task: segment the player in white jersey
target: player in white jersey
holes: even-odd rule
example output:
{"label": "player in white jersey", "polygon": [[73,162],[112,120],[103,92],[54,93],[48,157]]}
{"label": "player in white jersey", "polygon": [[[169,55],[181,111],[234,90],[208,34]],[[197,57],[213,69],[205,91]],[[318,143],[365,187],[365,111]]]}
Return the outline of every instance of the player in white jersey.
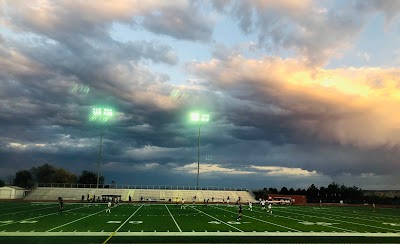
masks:
{"label": "player in white jersey", "polygon": [[185,201],[183,198],[181,201],[181,209],[185,209],[184,203]]}
{"label": "player in white jersey", "polygon": [[111,209],[110,211],[112,205],[111,201],[109,201],[107,206],[106,213],[109,212],[107,213],[111,213]]}
{"label": "player in white jersey", "polygon": [[261,201],[262,210],[265,210],[265,201],[263,198]]}
{"label": "player in white jersey", "polygon": [[252,210],[252,202],[249,202],[249,208],[251,212]]}
{"label": "player in white jersey", "polygon": [[267,213],[273,214],[272,213],[272,205],[273,204],[269,203]]}

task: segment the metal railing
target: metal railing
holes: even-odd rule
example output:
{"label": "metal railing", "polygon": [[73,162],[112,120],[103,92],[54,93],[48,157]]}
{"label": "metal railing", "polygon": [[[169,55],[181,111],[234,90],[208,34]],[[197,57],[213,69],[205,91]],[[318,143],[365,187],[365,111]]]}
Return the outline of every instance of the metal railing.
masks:
{"label": "metal railing", "polygon": [[[208,190],[231,191],[249,191],[252,195],[252,191],[247,188],[239,187],[230,187],[208,186],[198,186],[200,187],[192,186],[182,186],[160,185],[126,185],[106,184],[102,184],[104,185],[99,185],[98,189],[146,189],[169,190]],[[38,183],[36,187],[43,187],[66,188],[97,188],[97,184],[89,184],[67,183]]]}

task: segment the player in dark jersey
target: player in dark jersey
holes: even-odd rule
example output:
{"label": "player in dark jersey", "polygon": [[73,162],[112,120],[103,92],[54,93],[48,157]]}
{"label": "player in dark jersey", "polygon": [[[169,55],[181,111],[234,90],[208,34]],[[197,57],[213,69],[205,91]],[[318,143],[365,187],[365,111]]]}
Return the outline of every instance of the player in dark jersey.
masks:
{"label": "player in dark jersey", "polygon": [[239,207],[237,221],[240,221],[242,216],[242,207],[240,204]]}
{"label": "player in dark jersey", "polygon": [[59,205],[59,211],[62,212],[63,212],[64,208],[63,203],[63,199],[60,197],[58,197]]}

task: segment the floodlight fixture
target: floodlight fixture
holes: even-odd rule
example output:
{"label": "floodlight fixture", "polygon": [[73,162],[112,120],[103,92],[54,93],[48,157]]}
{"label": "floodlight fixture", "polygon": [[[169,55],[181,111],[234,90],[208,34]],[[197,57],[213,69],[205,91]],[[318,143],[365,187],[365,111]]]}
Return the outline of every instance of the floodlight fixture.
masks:
{"label": "floodlight fixture", "polygon": [[201,124],[204,122],[209,122],[210,117],[209,114],[205,114],[197,112],[192,112],[190,115],[190,117],[191,121],[196,122],[198,122],[198,165],[197,176],[197,180],[196,189],[198,189],[199,181],[199,170],[200,152],[200,134]]}
{"label": "floodlight fixture", "polygon": [[103,128],[103,124],[109,120],[113,115],[113,110],[110,108],[109,108],[96,107],[92,109],[92,113],[89,118],[92,121],[100,121],[101,123],[101,132],[99,150],[98,164],[97,171],[97,183],[96,188],[98,188],[99,184],[100,162],[101,164],[102,154],[102,148]]}

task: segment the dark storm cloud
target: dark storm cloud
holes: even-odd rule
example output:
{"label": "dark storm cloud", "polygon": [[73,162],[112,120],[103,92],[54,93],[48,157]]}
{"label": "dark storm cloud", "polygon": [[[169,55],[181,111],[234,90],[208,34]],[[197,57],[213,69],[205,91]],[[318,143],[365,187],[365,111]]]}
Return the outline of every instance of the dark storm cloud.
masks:
{"label": "dark storm cloud", "polygon": [[[195,179],[193,171],[197,162],[198,125],[188,121],[188,110],[199,108],[210,113],[212,122],[201,126],[201,163],[212,170],[200,178],[210,185],[258,185],[269,184],[273,187],[288,183],[300,187],[301,178],[281,176],[272,177],[249,166],[281,166],[298,169],[307,177],[302,181],[306,187],[312,181],[323,182],[330,177],[341,177],[346,174],[366,176],[372,172],[384,175],[398,168],[396,160],[400,155],[393,149],[384,145],[398,142],[385,136],[373,141],[380,131],[375,131],[367,138],[349,133],[357,128],[358,120],[348,126],[347,119],[354,116],[370,118],[364,108],[346,107],[346,103],[318,97],[330,92],[323,90],[292,89],[287,79],[283,74],[304,70],[307,65],[280,59],[248,60],[236,58],[240,52],[221,49],[219,56],[208,63],[190,63],[187,72],[196,78],[188,82],[189,99],[178,101],[168,97],[173,89],[168,74],[153,72],[153,64],[168,68],[179,65],[178,54],[171,47],[156,40],[134,40],[123,42],[113,39],[111,33],[115,23],[162,35],[166,35],[181,40],[208,42],[212,37],[214,23],[212,17],[203,13],[197,2],[183,1],[119,1],[114,3],[93,1],[54,1],[44,6],[38,2],[15,1],[1,3],[3,16],[0,20],[13,34],[0,36],[0,159],[0,178],[10,173],[2,170],[11,167],[14,171],[48,163],[77,172],[84,170],[96,171],[100,136],[100,123],[87,121],[93,105],[111,105],[115,115],[103,128],[103,151],[102,170],[108,182],[116,179],[118,183],[141,184],[180,184],[191,185]],[[233,1],[217,1],[212,3],[219,11],[235,15],[240,26],[247,33],[258,32],[260,45],[269,48],[275,45],[298,51],[313,63],[321,63],[351,38],[349,33],[358,31],[362,23],[350,21],[346,12],[333,17],[336,12],[318,13],[308,16],[295,11],[308,6],[308,2],[275,2],[270,10],[262,1],[237,2]],[[74,85],[86,85],[91,89],[87,94],[71,91]],[[310,31],[311,35],[302,35],[299,30],[285,27],[298,20],[298,27]],[[336,30],[331,33],[324,29],[325,25]],[[323,39],[317,38],[316,33],[322,33]],[[342,134],[342,121],[347,132]],[[322,54],[317,58],[311,51]],[[334,44],[336,35],[341,37]],[[269,66],[267,74],[262,70]]]}
{"label": "dark storm cloud", "polygon": [[[96,161],[100,132],[100,125],[88,122],[88,116],[93,105],[110,104],[115,108],[117,128],[105,128],[104,143],[104,157],[110,160],[119,159],[124,161],[124,151],[131,146],[142,147],[149,144],[166,145],[165,140],[171,138],[173,133],[162,129],[162,125],[170,121],[168,113],[157,107],[170,102],[168,96],[172,86],[162,83],[169,79],[167,75],[154,73],[141,63],[147,59],[155,63],[177,65],[177,56],[169,46],[149,41],[131,41],[124,43],[111,39],[108,32],[112,22],[119,19],[89,18],[81,18],[80,12],[88,9],[80,9],[76,12],[72,11],[76,6],[70,1],[65,7],[58,6],[59,2],[50,7],[29,10],[42,12],[43,19],[32,17],[28,10],[30,6],[25,5],[21,2],[15,2],[15,5],[8,5],[6,13],[11,26],[20,31],[34,33],[28,38],[21,39],[13,36],[1,38],[0,48],[2,57],[0,74],[1,82],[1,106],[0,123],[4,129],[1,134],[3,145],[2,165],[11,165],[18,162],[16,170],[43,163],[45,158],[47,162],[68,167],[79,164],[79,169],[93,169],[92,161]],[[129,127],[148,122],[158,131],[150,134],[130,133]],[[90,92],[86,94],[72,93],[72,89],[77,83],[90,87]],[[140,160],[129,158],[130,163],[140,162]],[[171,158],[164,155],[163,161]]]}
{"label": "dark storm cloud", "polygon": [[[356,176],[366,175],[370,172],[381,176],[391,174],[393,168],[399,168],[397,157],[391,157],[400,153],[397,149],[400,142],[390,135],[398,133],[395,126],[398,122],[390,123],[388,119],[379,120],[371,112],[377,102],[376,98],[367,98],[358,102],[357,106],[347,103],[347,95],[327,90],[317,82],[312,86],[304,85],[314,80],[325,79],[316,72],[309,76],[304,73],[308,66],[289,60],[266,59],[260,60],[248,60],[238,56],[233,56],[223,61],[215,59],[207,63],[194,62],[188,69],[202,78],[205,83],[222,94],[214,97],[217,113],[214,119],[227,124],[223,133],[218,134],[211,127],[210,144],[204,150],[212,148],[214,139],[221,135],[227,139],[212,153],[224,155],[223,160],[238,165],[244,162],[259,165],[281,165],[291,168],[299,168],[311,171],[314,170],[327,176],[336,177],[345,174]],[[361,69],[358,71],[352,70],[353,78],[370,71]],[[379,76],[385,76],[393,71],[389,70],[375,72]],[[343,70],[332,71],[332,75],[336,72],[346,77]],[[390,105],[388,110],[379,106],[383,113],[390,113]],[[303,75],[293,78],[292,74],[302,73]],[[364,80],[365,84],[369,84],[368,78]],[[398,121],[394,117],[389,120]],[[374,121],[371,125],[368,121]]]}

